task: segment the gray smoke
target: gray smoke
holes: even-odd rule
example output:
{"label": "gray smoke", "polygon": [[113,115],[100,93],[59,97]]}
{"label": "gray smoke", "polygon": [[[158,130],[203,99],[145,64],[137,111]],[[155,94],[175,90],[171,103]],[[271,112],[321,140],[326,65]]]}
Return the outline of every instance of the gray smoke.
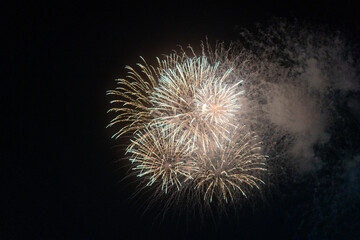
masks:
{"label": "gray smoke", "polygon": [[[355,59],[347,42],[340,34],[304,25],[287,23],[283,21],[277,21],[270,27],[263,27],[259,26],[256,32],[242,30],[240,43],[231,46],[233,51],[217,51],[214,58],[222,60],[223,64],[236,69],[233,73],[235,79],[244,79],[245,94],[242,99],[243,111],[242,121],[249,125],[254,126],[254,130],[263,135],[267,142],[266,147],[270,150],[281,140],[285,146],[288,163],[302,172],[320,169],[324,162],[318,155],[315,149],[328,143],[331,137],[333,124],[339,115],[336,107],[339,102],[348,101],[348,106],[358,113],[359,101],[345,97],[350,93],[359,91],[359,75],[358,70],[359,64]],[[274,150],[273,157],[279,153]]]}

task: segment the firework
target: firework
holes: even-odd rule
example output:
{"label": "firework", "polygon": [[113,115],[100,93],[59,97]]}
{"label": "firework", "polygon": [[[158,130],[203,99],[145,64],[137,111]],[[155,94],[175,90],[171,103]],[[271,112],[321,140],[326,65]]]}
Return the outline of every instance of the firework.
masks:
{"label": "firework", "polygon": [[116,117],[112,119],[108,127],[125,122],[128,123],[112,136],[117,138],[126,133],[132,131],[136,132],[138,130],[142,129],[145,123],[149,122],[151,117],[149,109],[150,101],[148,97],[154,87],[156,86],[157,72],[154,68],[148,66],[143,58],[144,65],[138,64],[146,79],[141,74],[137,73],[134,69],[128,66],[125,68],[129,70],[127,79],[118,79],[116,80],[119,86],[114,90],[110,90],[106,93],[109,95],[115,95],[118,99],[110,101],[111,104],[120,104],[120,106],[111,108],[108,112],[113,112],[117,113]]}
{"label": "firework", "polygon": [[165,138],[166,131],[161,131],[157,128],[153,129],[145,128],[145,129],[138,131],[135,136],[135,140],[133,140],[131,145],[128,147],[127,152],[131,154],[130,161],[136,166],[132,169],[138,173],[137,176],[145,178],[147,182],[147,186],[151,186],[155,183],[160,183],[161,189],[167,193],[169,188],[175,186],[177,190],[180,190],[182,183],[188,179],[192,179],[191,175],[196,169],[195,162],[192,161],[189,147],[189,143],[185,143],[178,140],[176,137],[170,138]]}
{"label": "firework", "polygon": [[138,64],[139,72],[130,67],[127,78],[117,80],[118,86],[115,90],[107,91],[108,94],[117,97],[111,103],[116,105],[108,111],[117,114],[108,126],[125,125],[112,136],[117,138],[126,133],[132,133],[132,139],[127,149],[134,170],[139,178],[143,180],[146,186],[155,186],[163,193],[187,191],[191,188],[194,192],[203,194],[203,200],[212,202],[214,198],[227,202],[232,201],[239,195],[245,196],[249,187],[259,188],[259,184],[263,182],[258,175],[265,170],[264,161],[265,157],[261,154],[260,143],[252,133],[245,131],[245,127],[237,127],[239,114],[241,110],[240,97],[242,93],[241,88],[242,81],[231,74],[234,69],[230,67],[226,69],[220,62],[210,61],[205,55],[198,57],[194,54],[191,58],[183,51],[179,54],[172,54],[165,56],[162,61],[157,57],[157,67],[149,66],[143,58],[143,64]]}
{"label": "firework", "polygon": [[157,85],[160,74],[165,71],[174,67],[176,63],[180,61],[184,56],[173,54],[171,54],[162,61],[157,57],[158,65],[157,69],[150,65],[141,57],[143,64],[139,63],[136,65],[140,68],[140,72],[138,72],[129,66],[125,66],[128,71],[127,79],[116,79],[118,85],[115,89],[107,91],[107,95],[112,95],[116,97],[116,99],[109,102],[112,104],[117,104],[108,110],[108,113],[113,112],[117,114],[111,121],[108,127],[125,123],[125,125],[113,135],[113,138],[117,138],[126,133],[131,132],[136,133],[136,131],[143,129],[152,120],[153,110],[151,110],[152,102],[150,101],[150,97],[154,89]]}
{"label": "firework", "polygon": [[237,89],[242,81],[230,86],[226,83],[226,79],[233,69],[229,69],[223,74],[218,73],[218,64],[211,66],[206,57],[185,58],[182,62],[177,62],[174,69],[169,69],[161,74],[158,87],[155,88],[153,94],[150,98],[153,105],[152,109],[157,115],[151,124],[164,129],[171,129],[170,133],[177,134],[181,138],[192,142],[194,147],[200,144],[205,147],[209,145],[213,141],[219,144],[220,139],[224,137],[233,126],[234,117],[240,108],[238,101],[238,97],[242,92]]}
{"label": "firework", "polygon": [[261,152],[260,142],[256,140],[256,136],[249,132],[243,132],[244,127],[235,130],[239,134],[236,134],[228,141],[224,141],[221,147],[215,147],[206,153],[197,151],[196,154],[198,169],[194,174],[195,183],[196,189],[200,189],[204,196],[204,200],[208,200],[212,203],[214,196],[219,200],[224,199],[226,202],[234,200],[234,196],[240,193],[246,198],[246,189],[255,187],[259,189],[259,183],[264,183],[258,176],[261,171],[265,171],[265,156]]}

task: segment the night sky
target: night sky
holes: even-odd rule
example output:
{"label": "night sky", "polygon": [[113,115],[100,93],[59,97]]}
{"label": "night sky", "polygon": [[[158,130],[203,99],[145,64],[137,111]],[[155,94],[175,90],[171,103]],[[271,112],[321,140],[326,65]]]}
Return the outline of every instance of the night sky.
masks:
{"label": "night sky", "polygon": [[[149,59],[168,53],[179,44],[197,46],[206,37],[213,42],[217,40],[228,42],[237,40],[241,28],[252,29],[256,23],[265,24],[274,17],[307,22],[311,24],[324,24],[335,31],[339,28],[352,42],[359,42],[360,10],[355,1],[254,1],[214,2],[170,1],[161,3],[133,1],[94,2],[35,1],[2,3],[2,55],[6,60],[2,65],[1,96],[2,136],[5,140],[1,146],[0,156],[3,172],[0,176],[1,188],[0,239],[330,239],[355,239],[359,236],[359,211],[349,211],[338,219],[325,220],[318,225],[322,231],[329,231],[328,236],[312,234],[305,223],[310,217],[308,212],[292,211],[312,204],[313,190],[308,181],[279,184],[270,197],[257,200],[234,217],[232,213],[221,218],[208,216],[187,218],[171,212],[161,221],[156,216],[162,205],[156,204],[146,213],[140,204],[148,195],[132,198],[136,185],[131,178],[122,181],[128,168],[118,161],[125,153],[111,137],[114,131],[105,127],[112,117],[105,113],[110,106],[106,91],[115,87],[114,79],[122,77],[126,74],[125,65],[134,66],[139,60],[139,55]],[[349,132],[360,133],[358,120],[353,120]],[[349,204],[359,204],[359,198],[354,198]],[[354,141],[359,140],[358,136],[352,136]]]}

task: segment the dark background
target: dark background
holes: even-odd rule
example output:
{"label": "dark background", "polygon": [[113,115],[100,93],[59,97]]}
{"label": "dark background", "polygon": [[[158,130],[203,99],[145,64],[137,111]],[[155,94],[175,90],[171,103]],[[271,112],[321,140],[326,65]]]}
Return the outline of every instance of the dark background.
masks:
{"label": "dark background", "polygon": [[[124,65],[134,66],[141,56],[150,59],[174,49],[177,44],[197,46],[206,36],[212,41],[219,40],[228,41],[237,39],[239,27],[252,28],[256,22],[265,23],[273,17],[304,20],[314,24],[325,24],[334,29],[340,29],[350,36],[359,36],[360,10],[355,1],[234,1],[194,2],[170,1],[159,3],[150,1],[76,2],[66,3],[62,1],[18,2],[10,1],[2,3],[2,52],[5,61],[2,65],[1,94],[1,106],[2,136],[5,140],[1,147],[0,156],[4,173],[0,175],[1,186],[0,239],[210,239],[234,239],[242,237],[252,239],[291,239],[297,230],[301,236],[301,215],[289,218],[287,212],[303,201],[296,196],[285,197],[278,194],[270,201],[258,205],[261,210],[245,212],[237,224],[232,220],[221,220],[214,225],[190,220],[186,225],[183,218],[170,218],[161,224],[155,223],[152,213],[141,215],[141,211],[130,198],[134,191],[132,181],[119,183],[126,173],[117,161],[123,153],[116,148],[117,143],[110,139],[112,131],[105,128],[110,119],[106,112],[109,106],[105,91],[115,87],[114,79],[125,75]],[[342,233],[350,239],[346,228]],[[280,192],[292,186],[285,186]],[[350,221],[359,221],[353,217]]]}

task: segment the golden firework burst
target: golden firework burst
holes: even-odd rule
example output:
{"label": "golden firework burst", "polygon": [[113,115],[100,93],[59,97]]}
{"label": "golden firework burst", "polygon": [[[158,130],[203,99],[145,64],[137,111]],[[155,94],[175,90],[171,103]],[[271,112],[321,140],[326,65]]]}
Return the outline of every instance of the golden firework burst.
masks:
{"label": "golden firework burst", "polygon": [[153,93],[154,88],[158,85],[158,81],[162,73],[171,69],[180,61],[184,58],[184,54],[180,55],[172,54],[165,57],[163,61],[157,58],[158,67],[156,68],[148,64],[147,63],[144,58],[140,57],[143,63],[138,63],[137,65],[139,69],[138,71],[129,66],[126,66],[128,73],[127,77],[123,79],[117,79],[116,81],[118,85],[115,89],[107,91],[107,95],[111,95],[117,98],[109,102],[115,106],[108,110],[108,113],[116,113],[116,116],[111,121],[108,127],[110,127],[124,123],[125,125],[118,130],[113,136],[113,138],[117,138],[126,133],[131,132],[135,133],[135,132],[144,128],[153,118],[153,111],[151,108],[153,104],[150,99],[150,97]]}
{"label": "golden firework burst", "polygon": [[135,172],[148,186],[156,186],[165,193],[172,192],[181,193],[182,189],[197,191],[197,195],[202,194],[205,201],[212,202],[214,198],[226,202],[234,200],[237,195],[247,196],[248,188],[259,188],[259,184],[263,183],[259,173],[266,170],[264,162],[265,158],[261,153],[260,143],[252,133],[245,131],[245,127],[237,127],[241,108],[240,100],[242,80],[235,77],[231,67],[227,68],[219,62],[214,61],[210,62],[205,55],[198,57],[194,54],[191,58],[182,50],[180,54],[174,53],[166,56],[161,60],[157,57],[157,67],[150,66],[142,57],[143,64],[138,64],[139,71],[127,66],[128,76],[124,79],[117,79],[118,86],[115,90],[111,90],[106,93],[116,98],[110,102],[114,106],[108,111],[116,114],[108,126],[122,126],[112,137],[118,139],[122,134],[131,133],[133,138],[127,150]]}
{"label": "golden firework burst", "polygon": [[136,166],[132,169],[137,172],[137,176],[146,179],[148,187],[156,183],[157,183],[166,194],[169,188],[175,186],[178,191],[187,179],[192,179],[192,174],[196,169],[195,162],[192,161],[190,148],[189,147],[189,143],[179,141],[176,137],[168,138],[165,137],[168,133],[162,131],[157,128],[145,128],[136,132],[135,139],[126,151],[131,154],[130,161]]}
{"label": "golden firework burst", "polygon": [[238,90],[238,86],[242,81],[239,80],[236,84],[228,85],[226,81],[232,69],[228,69],[225,73],[219,74],[217,70],[219,65],[218,63],[213,66],[210,65],[206,57],[197,57],[193,58],[186,58],[176,64],[174,69],[169,69],[160,75],[159,84],[155,89],[150,99],[153,105],[152,109],[156,115],[152,122],[152,125],[164,129],[171,129],[170,133],[178,135],[183,141],[187,140],[192,142],[193,148],[200,143],[204,148],[214,141],[219,144],[221,139],[228,134],[225,134],[234,127],[234,117],[240,108],[238,101],[238,97],[242,92]]}
{"label": "golden firework burst", "polygon": [[259,183],[264,183],[259,177],[261,172],[266,170],[265,165],[265,156],[261,152],[260,142],[256,140],[256,136],[254,136],[249,132],[243,133],[244,127],[235,130],[239,134],[236,134],[228,141],[224,141],[221,147],[215,147],[206,152],[196,151],[195,154],[198,170],[193,175],[195,183],[195,188],[202,192],[205,200],[213,201],[214,197],[218,199],[218,200],[233,201],[235,196],[239,193],[246,197],[246,189],[255,187],[259,189]]}

